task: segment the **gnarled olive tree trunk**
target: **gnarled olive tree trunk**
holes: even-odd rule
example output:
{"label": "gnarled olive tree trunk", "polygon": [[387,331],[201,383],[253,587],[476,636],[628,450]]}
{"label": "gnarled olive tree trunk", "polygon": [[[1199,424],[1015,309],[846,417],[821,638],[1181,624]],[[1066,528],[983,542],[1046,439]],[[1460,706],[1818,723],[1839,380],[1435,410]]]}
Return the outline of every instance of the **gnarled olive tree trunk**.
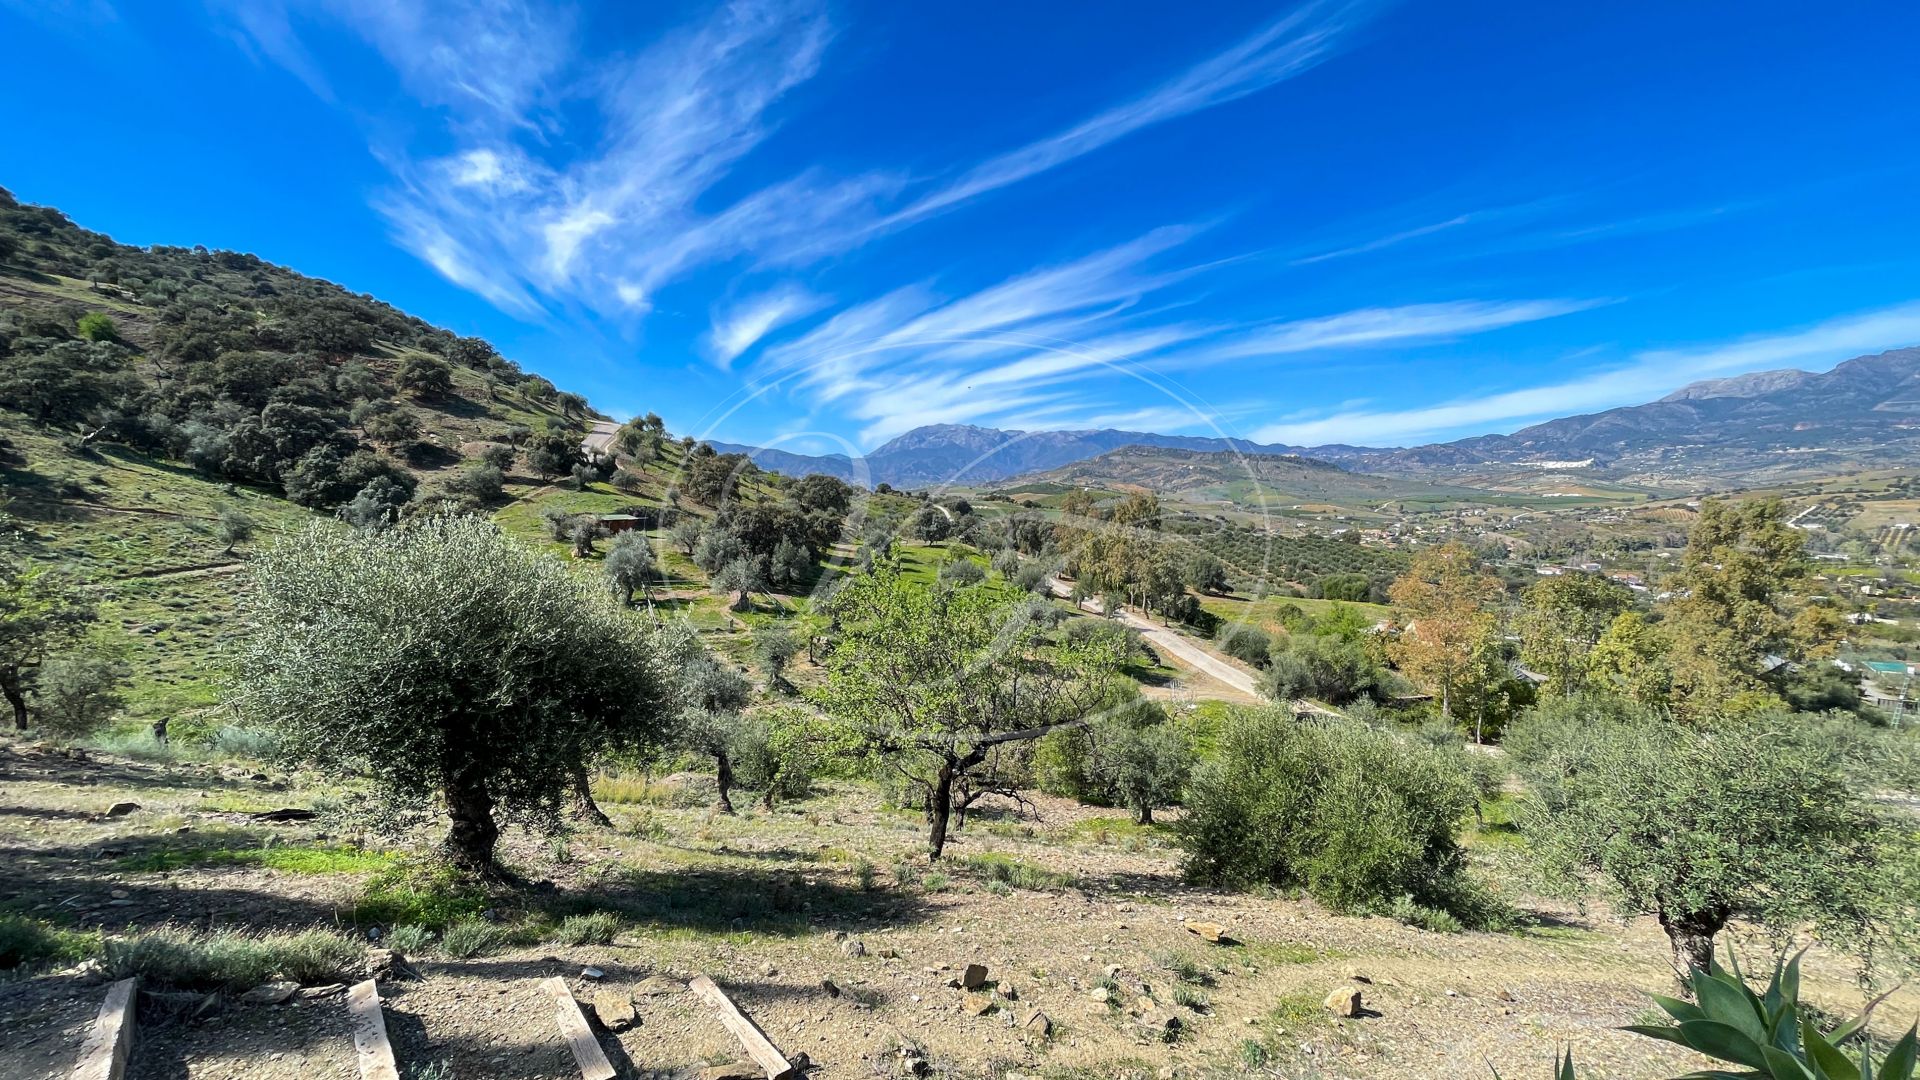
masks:
{"label": "gnarled olive tree trunk", "polygon": [[1683,988],[1690,988],[1690,975],[1695,970],[1708,971],[1712,962],[1715,935],[1723,929],[1731,913],[1722,907],[1704,912],[1670,913],[1663,905],[1656,913],[1660,924],[1670,940],[1673,969]]}
{"label": "gnarled olive tree trunk", "polygon": [[470,769],[454,775],[447,781],[444,793],[451,825],[444,847],[455,865],[486,877],[500,877],[501,870],[493,858],[499,835],[499,829],[493,818],[494,800],[482,775],[476,770]]}

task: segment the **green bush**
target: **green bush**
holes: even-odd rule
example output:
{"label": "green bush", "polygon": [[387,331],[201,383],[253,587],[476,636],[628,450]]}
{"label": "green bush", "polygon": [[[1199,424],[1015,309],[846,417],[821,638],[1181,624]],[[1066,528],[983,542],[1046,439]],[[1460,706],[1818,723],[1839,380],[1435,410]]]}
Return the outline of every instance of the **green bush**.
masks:
{"label": "green bush", "polygon": [[1243,624],[1229,624],[1219,635],[1220,649],[1231,657],[1256,668],[1266,668],[1270,662],[1272,639],[1267,632],[1257,627]]}
{"label": "green bush", "polygon": [[322,930],[259,934],[242,931],[223,931],[203,936],[181,928],[168,927],[124,938],[108,938],[104,945],[102,960],[105,971],[114,979],[138,976],[152,983],[190,988],[243,990],[269,981],[282,980],[311,984],[341,981],[362,955],[362,947],[347,938]]}
{"label": "green bush", "polygon": [[1293,634],[1277,643],[1272,651],[1271,665],[1263,681],[1263,691],[1275,701],[1288,701],[1305,698],[1339,706],[1364,697],[1384,698],[1387,672],[1359,643],[1307,634]]}
{"label": "green bush", "polygon": [[1343,910],[1387,909],[1403,901],[1439,911],[1483,911],[1467,878],[1454,829],[1474,804],[1475,787],[1451,756],[1382,732],[1294,719],[1288,711],[1245,710],[1224,730],[1217,753],[1195,773],[1187,788],[1185,813],[1173,827],[1185,852],[1184,871],[1195,882],[1241,888],[1263,885],[1304,889],[1323,902]]}
{"label": "green bush", "polygon": [[618,915],[611,912],[601,911],[566,917],[550,937],[550,941],[557,944],[580,946],[609,944],[622,928],[622,922]]}
{"label": "green bush", "polygon": [[458,959],[468,959],[488,954],[504,947],[509,943],[510,936],[506,928],[480,918],[468,918],[449,926],[442,935],[439,949],[447,956]]}

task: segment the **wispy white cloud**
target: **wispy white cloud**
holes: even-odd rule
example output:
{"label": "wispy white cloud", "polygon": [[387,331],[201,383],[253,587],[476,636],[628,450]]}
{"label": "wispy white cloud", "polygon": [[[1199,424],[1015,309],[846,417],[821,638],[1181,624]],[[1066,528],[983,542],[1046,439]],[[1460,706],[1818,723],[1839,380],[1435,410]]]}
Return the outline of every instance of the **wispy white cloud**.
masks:
{"label": "wispy white cloud", "polygon": [[1312,69],[1337,51],[1353,29],[1367,19],[1369,4],[1316,0],[1271,23],[1236,44],[1190,68],[1145,95],[1100,112],[1067,129],[979,163],[954,180],[918,198],[886,219],[887,226],[912,222],[959,203],[1050,170],[1150,126],[1245,97]]}
{"label": "wispy white cloud", "polygon": [[1308,70],[1337,52],[1375,4],[1358,0],[1314,0],[1145,93],[1015,149],[957,166],[945,179],[914,181],[884,166],[837,177],[816,169],[760,187],[713,211],[705,198],[774,130],[774,104],[817,73],[834,30],[818,0],[736,0],[624,59],[585,54],[571,9],[524,0],[210,0],[254,51],[288,68],[325,97],[337,91],[300,38],[302,25],[324,19],[346,25],[385,58],[415,99],[447,113],[455,148],[422,158],[390,145],[379,148],[396,181],[376,202],[400,242],[453,281],[523,315],[546,301],[579,302],[608,313],[646,311],[661,288],[703,265],[739,259],[764,267],[805,265],[1065,164],[1145,128],[1245,97]]}
{"label": "wispy white cloud", "polygon": [[1389,445],[1465,432],[1509,430],[1529,421],[1641,403],[1698,379],[1790,366],[1821,368],[1866,352],[1920,343],[1920,302],[1831,320],[1801,331],[1749,338],[1697,349],[1665,349],[1642,352],[1626,365],[1554,384],[1518,389],[1407,410],[1343,410],[1323,417],[1294,419],[1262,427],[1253,436],[1260,441],[1310,445],[1338,442]]}
{"label": "wispy white cloud", "polygon": [[787,284],[747,298],[715,312],[707,341],[709,355],[720,367],[725,367],[775,329],[821,309],[830,301],[796,285]]}
{"label": "wispy white cloud", "polygon": [[[779,382],[817,408],[830,405],[861,425],[860,437],[870,443],[928,423],[973,422],[1108,425],[1127,415],[1192,428],[1205,417],[1157,378],[1157,371],[1231,360],[1255,366],[1266,359],[1324,350],[1365,348],[1466,336],[1580,310],[1592,301],[1452,302],[1369,309],[1283,323],[1248,325],[1168,320],[1160,295],[1207,272],[1207,267],[1163,265],[1194,230],[1169,227],[1091,255],[1031,271],[960,296],[943,296],[930,284],[911,285],[845,309],[806,333],[763,349],[752,372],[765,382]],[[1115,407],[1098,388],[1124,382],[1126,406]],[[1141,385],[1153,396],[1153,406],[1137,404]]]}
{"label": "wispy white cloud", "polygon": [[1494,330],[1582,311],[1601,303],[1577,298],[1495,302],[1477,301],[1441,302],[1361,309],[1323,317],[1296,320],[1256,327],[1171,358],[1167,366],[1182,366],[1346,348],[1376,347],[1390,344],[1447,339]]}

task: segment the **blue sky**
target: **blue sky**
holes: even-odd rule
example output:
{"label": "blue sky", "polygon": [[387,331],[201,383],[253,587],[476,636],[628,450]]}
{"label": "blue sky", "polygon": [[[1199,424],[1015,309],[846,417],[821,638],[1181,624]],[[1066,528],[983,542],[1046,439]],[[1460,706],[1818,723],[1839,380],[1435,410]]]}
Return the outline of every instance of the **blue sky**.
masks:
{"label": "blue sky", "polygon": [[1648,400],[1697,378],[1787,366],[1814,368],[1920,339],[1920,9],[1910,3],[1715,3],[921,4],[748,0],[733,4],[564,5],[506,0],[0,0],[0,184],[126,241],[236,247],[373,294],[500,349],[617,415],[658,410],[676,431],[811,451],[862,451],[923,422],[1045,428],[1113,426],[1300,443],[1412,444]]}

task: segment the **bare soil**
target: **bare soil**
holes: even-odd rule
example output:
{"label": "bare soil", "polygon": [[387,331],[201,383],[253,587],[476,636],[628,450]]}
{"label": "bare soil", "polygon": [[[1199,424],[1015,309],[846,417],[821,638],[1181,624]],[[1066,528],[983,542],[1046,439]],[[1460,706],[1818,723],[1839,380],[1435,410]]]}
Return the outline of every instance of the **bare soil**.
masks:
{"label": "bare soil", "polygon": [[[871,789],[842,783],[797,806],[728,816],[697,808],[607,802],[616,829],[578,831],[564,845],[514,829],[503,854],[533,885],[501,900],[501,918],[602,907],[623,913],[626,928],[608,945],[531,944],[464,961],[426,951],[413,959],[421,978],[383,981],[387,1021],[403,1074],[550,1080],[579,1076],[538,982],[562,975],[584,1006],[610,989],[637,1002],[638,1025],[600,1040],[623,1077],[691,1077],[707,1064],[743,1060],[739,1046],[684,984],[695,974],[710,974],[789,1056],[805,1053],[817,1078],[898,1075],[901,1045],[917,1046],[938,1076],[980,1077],[1226,1076],[1432,1078],[1545,1076],[1556,1052],[1571,1047],[1586,1077],[1637,1080],[1674,1076],[1705,1063],[1672,1047],[1617,1030],[1650,1010],[1649,993],[1671,990],[1664,939],[1655,925],[1511,892],[1533,923],[1518,933],[1428,933],[1390,920],[1336,915],[1309,901],[1189,888],[1166,838],[1109,812],[1050,799],[975,815],[929,879],[917,815],[881,809]],[[322,925],[365,939],[374,928],[351,921],[365,873],[293,873],[246,865],[129,870],[127,858],[207,837],[228,845],[376,842],[325,821],[263,825],[248,812],[308,804],[328,789],[255,767],[76,759],[22,743],[0,743],[0,907],[111,932],[166,923],[270,929]],[[305,1080],[356,1075],[341,995],[260,1006],[163,993],[144,997],[131,1078]],[[0,1077],[65,1077],[105,988],[99,977],[69,970],[0,985]],[[1808,960],[1808,997],[1838,1014],[1861,1006],[1849,962],[1816,950]],[[1071,886],[1035,890],[998,887],[965,859],[992,852],[1074,880]],[[1340,986],[1362,991],[1366,1016],[1337,1020],[1319,1002]],[[1902,1028],[1920,1011],[1920,994],[1905,989],[1882,1008],[1881,1024]],[[991,997],[975,998],[949,985],[969,962],[987,966]],[[1149,1040],[1134,1013],[1181,1018],[1175,1042]],[[1210,945],[1182,927],[1188,919],[1223,923],[1236,945]],[[1124,991],[1118,1007],[1092,1000],[1111,964]],[[393,842],[409,858],[432,844],[425,831]],[[1053,1022],[1044,1039],[1022,1025],[1036,1008]],[[1179,964],[1201,975],[1174,1002]],[[125,817],[102,816],[121,800],[141,804]]]}

